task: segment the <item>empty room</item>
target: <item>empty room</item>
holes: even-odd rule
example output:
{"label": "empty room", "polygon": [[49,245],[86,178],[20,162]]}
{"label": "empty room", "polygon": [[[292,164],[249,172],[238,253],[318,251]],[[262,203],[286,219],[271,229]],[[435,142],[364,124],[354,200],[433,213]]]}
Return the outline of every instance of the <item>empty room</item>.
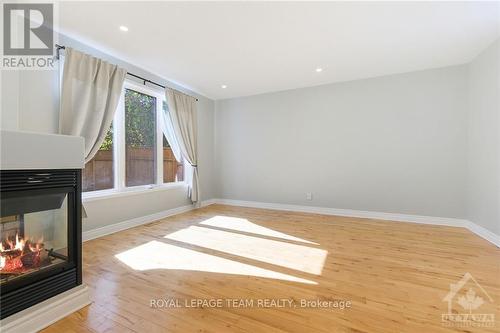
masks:
{"label": "empty room", "polygon": [[0,333],[163,332],[477,333],[500,333],[500,1],[366,1],[277,2],[261,1],[5,1],[1,3],[0,140]]}

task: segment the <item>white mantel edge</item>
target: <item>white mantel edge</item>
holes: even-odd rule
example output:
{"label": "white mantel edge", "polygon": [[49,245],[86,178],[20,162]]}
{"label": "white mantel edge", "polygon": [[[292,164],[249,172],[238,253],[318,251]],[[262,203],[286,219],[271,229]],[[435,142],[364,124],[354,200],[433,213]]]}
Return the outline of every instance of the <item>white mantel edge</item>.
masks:
{"label": "white mantel edge", "polygon": [[0,170],[25,170],[48,169],[82,169],[84,166],[84,139],[81,137],[65,135],[20,131],[0,130]]}
{"label": "white mantel edge", "polygon": [[6,318],[0,321],[0,333],[35,333],[74,312],[75,312],[91,303],[89,296],[88,286],[80,285],[24,310]]}

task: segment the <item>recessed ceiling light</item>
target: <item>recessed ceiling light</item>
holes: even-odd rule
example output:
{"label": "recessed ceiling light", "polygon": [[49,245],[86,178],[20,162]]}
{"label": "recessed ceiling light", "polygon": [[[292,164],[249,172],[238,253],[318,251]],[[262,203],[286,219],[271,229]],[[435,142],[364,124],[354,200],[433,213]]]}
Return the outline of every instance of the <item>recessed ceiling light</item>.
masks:
{"label": "recessed ceiling light", "polygon": [[122,26],[119,27],[120,30],[124,32],[127,32],[129,30],[128,27],[122,25]]}
{"label": "recessed ceiling light", "polygon": [[221,85],[222,90],[223,89],[226,89],[227,87],[227,85]]}
{"label": "recessed ceiling light", "polygon": [[318,73],[323,71],[323,68],[319,68],[319,67],[315,69],[316,73],[317,71]]}

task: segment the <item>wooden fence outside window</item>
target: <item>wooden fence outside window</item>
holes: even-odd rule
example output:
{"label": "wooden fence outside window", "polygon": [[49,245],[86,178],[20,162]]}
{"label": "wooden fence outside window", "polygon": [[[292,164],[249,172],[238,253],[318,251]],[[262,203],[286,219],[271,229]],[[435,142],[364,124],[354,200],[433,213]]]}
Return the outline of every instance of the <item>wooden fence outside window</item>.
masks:
{"label": "wooden fence outside window", "polygon": [[[82,189],[84,192],[108,189],[113,188],[114,181],[113,162],[113,150],[99,150],[94,158],[85,165],[82,177]],[[126,154],[126,185],[130,186],[150,184],[154,183],[155,166],[154,155],[151,149],[145,148],[132,148],[128,147]],[[165,147],[163,150],[163,182],[166,183],[178,181],[182,181],[184,178],[183,164],[176,161],[170,147]]]}

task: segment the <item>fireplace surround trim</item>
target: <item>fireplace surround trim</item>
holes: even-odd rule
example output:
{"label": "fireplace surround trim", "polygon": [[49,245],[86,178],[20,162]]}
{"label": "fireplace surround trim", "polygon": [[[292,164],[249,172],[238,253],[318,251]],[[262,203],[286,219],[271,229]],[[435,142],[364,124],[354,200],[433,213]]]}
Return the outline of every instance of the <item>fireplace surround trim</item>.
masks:
{"label": "fireplace surround trim", "polygon": [[90,304],[91,302],[89,295],[88,286],[81,285],[55,296],[40,303],[8,317],[0,321],[1,333],[34,333],[73,313]]}

